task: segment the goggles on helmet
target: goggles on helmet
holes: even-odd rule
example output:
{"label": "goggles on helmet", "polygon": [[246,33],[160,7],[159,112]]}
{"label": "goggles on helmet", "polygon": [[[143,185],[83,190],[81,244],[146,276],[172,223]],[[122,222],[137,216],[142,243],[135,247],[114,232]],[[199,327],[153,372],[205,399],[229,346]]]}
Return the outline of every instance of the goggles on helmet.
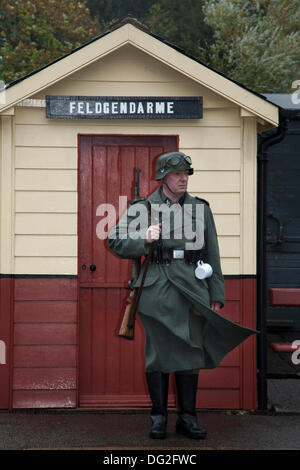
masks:
{"label": "goggles on helmet", "polygon": [[160,167],[157,169],[160,169],[166,167],[175,167],[183,160],[185,160],[189,166],[190,165],[192,164],[192,161],[190,157],[185,155],[183,157],[183,155],[181,156],[171,156],[162,161]]}

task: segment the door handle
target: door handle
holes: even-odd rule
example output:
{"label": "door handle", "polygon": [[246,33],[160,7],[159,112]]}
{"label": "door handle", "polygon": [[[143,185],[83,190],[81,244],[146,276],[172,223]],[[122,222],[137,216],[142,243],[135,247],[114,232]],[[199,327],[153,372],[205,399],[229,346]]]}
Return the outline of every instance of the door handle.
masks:
{"label": "door handle", "polygon": [[96,269],[96,265],[92,264],[90,266],[90,271],[94,272]]}

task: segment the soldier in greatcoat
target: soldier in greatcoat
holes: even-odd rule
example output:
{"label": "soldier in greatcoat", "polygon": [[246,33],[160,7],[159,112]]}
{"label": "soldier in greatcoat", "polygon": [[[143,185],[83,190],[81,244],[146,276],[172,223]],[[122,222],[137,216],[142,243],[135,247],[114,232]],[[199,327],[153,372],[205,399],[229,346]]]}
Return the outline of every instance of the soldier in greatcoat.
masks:
{"label": "soldier in greatcoat", "polygon": [[[172,152],[161,155],[157,160],[155,179],[161,181],[161,185],[148,199],[152,208],[150,220],[144,217],[144,223],[134,223],[145,206],[145,202],[139,200],[131,205],[128,210],[110,234],[108,242],[110,249],[123,258],[147,257],[150,245],[154,243],[151,260],[139,303],[138,310],[145,332],[145,351],[146,379],[152,403],[151,417],[152,425],[150,438],[164,438],[166,434],[169,374],[174,371],[179,412],[175,431],[195,439],[205,439],[206,430],[198,426],[195,408],[199,369],[214,369],[221,361],[225,355],[255,331],[241,326],[223,317],[219,312],[224,304],[224,281],[221,269],[217,235],[213,217],[209,204],[205,200],[191,196],[187,191],[188,179],[193,173],[191,158],[181,152]],[[139,287],[143,272],[143,265],[139,277],[135,283],[135,287]],[[204,268],[208,266],[207,276]]]}

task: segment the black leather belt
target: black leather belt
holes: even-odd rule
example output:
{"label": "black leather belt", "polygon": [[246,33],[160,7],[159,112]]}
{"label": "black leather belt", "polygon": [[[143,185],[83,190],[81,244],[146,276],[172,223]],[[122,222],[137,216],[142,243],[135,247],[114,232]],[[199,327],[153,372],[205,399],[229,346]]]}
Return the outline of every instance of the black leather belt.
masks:
{"label": "black leather belt", "polygon": [[151,262],[154,262],[160,264],[169,264],[173,260],[183,260],[187,263],[193,264],[203,258],[204,253],[204,249],[200,250],[180,250],[167,248],[156,243],[155,244],[152,254],[151,258]]}

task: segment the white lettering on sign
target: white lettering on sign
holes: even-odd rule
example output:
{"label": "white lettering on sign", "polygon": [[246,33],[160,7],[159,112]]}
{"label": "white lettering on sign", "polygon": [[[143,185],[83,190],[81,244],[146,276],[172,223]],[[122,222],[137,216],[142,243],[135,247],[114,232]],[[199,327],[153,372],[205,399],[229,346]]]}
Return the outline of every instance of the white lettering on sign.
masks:
{"label": "white lettering on sign", "polygon": [[141,113],[144,114],[144,108],[142,103],[140,101],[138,104],[138,108],[137,113]]}
{"label": "white lettering on sign", "polygon": [[4,341],[0,340],[0,364],[6,364],[6,345]]}
{"label": "white lettering on sign", "polygon": [[153,102],[147,102],[147,114],[149,114],[153,113]]}
{"label": "white lettering on sign", "polygon": [[64,119],[72,118],[73,119],[150,119],[202,119],[203,115],[203,98],[199,96],[197,97],[145,96],[141,97],[129,96],[56,96],[46,95],[46,117],[55,119],[59,118]]}
{"label": "white lettering on sign", "polygon": [[127,114],[127,102],[121,102],[120,105],[120,114]]}
{"label": "white lettering on sign", "polygon": [[167,113],[169,114],[173,114],[174,112],[174,108],[173,110],[174,104],[174,102],[167,102]]}
{"label": "white lettering on sign", "polygon": [[87,114],[93,114],[93,112],[94,111],[90,110],[90,104],[91,103],[87,102],[86,111]]}
{"label": "white lettering on sign", "polygon": [[156,102],[155,105],[155,111],[157,114],[161,113],[165,113],[165,103],[163,102]]}
{"label": "white lettering on sign", "polygon": [[74,102],[70,102],[70,114],[73,114],[75,112],[76,102],[72,101]]}
{"label": "white lettering on sign", "polygon": [[129,101],[130,102],[116,101],[112,102],[70,101],[69,106],[69,114],[74,115],[79,114],[83,115],[104,114],[112,114],[116,115],[121,114],[155,114],[174,114],[174,102],[155,102],[151,101],[141,102],[142,101],[137,102]]}
{"label": "white lettering on sign", "polygon": [[116,102],[112,102],[112,114],[118,114],[118,103]]}
{"label": "white lettering on sign", "polygon": [[130,102],[129,105],[129,111],[132,115],[133,114],[136,112],[136,103],[132,102]]}
{"label": "white lettering on sign", "polygon": [[78,107],[77,112],[80,114],[85,114],[84,109],[84,102],[78,102]]}

